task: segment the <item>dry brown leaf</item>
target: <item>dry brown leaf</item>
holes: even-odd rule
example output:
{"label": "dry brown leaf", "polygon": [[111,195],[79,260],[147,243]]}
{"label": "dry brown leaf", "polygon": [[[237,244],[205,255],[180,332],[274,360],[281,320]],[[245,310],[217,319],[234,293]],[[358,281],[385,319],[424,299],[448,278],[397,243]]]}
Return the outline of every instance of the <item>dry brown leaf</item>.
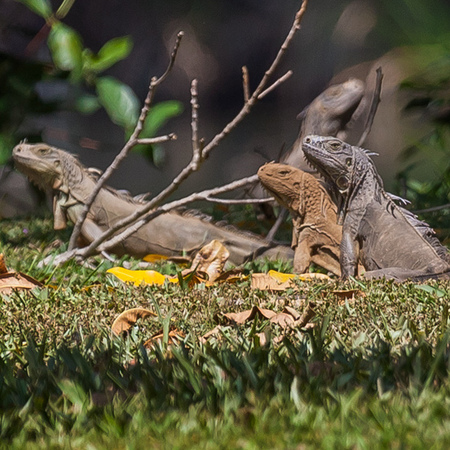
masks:
{"label": "dry brown leaf", "polygon": [[114,334],[119,335],[124,332],[128,331],[132,327],[133,327],[137,320],[149,317],[158,317],[155,313],[146,309],[137,307],[137,308],[129,309],[120,314],[114,321],[111,329]]}
{"label": "dry brown leaf", "polygon": [[279,282],[269,275],[262,273],[258,273],[256,274],[252,274],[251,279],[251,289],[268,290],[285,290],[288,288],[294,287],[290,280],[282,283]]}
{"label": "dry brown leaf", "polygon": [[[177,330],[171,330],[168,334],[168,344],[170,345],[179,344],[185,337],[185,335],[181,332]],[[144,348],[150,349],[154,346],[156,342],[161,341],[162,341],[164,337],[164,333],[160,331],[154,335],[143,344]]]}
{"label": "dry brown leaf", "polygon": [[200,338],[200,342],[202,342],[204,344],[210,337],[218,335],[221,331],[222,326],[220,324],[213,328],[213,329],[206,333],[201,337]]}
{"label": "dry brown leaf", "polygon": [[5,259],[3,253],[1,253],[0,256],[0,274],[7,273],[8,271],[7,267],[6,266]]}
{"label": "dry brown leaf", "polygon": [[214,240],[209,243],[200,249],[194,258],[191,267],[193,269],[200,272],[205,272],[208,276],[208,282],[213,283],[223,272],[225,264],[229,257],[229,252],[225,246],[218,240]]}
{"label": "dry brown leaf", "polygon": [[342,299],[351,299],[357,296],[365,296],[364,292],[358,289],[352,289],[350,290],[333,290],[332,293],[336,295],[338,297]]}
{"label": "dry brown leaf", "polygon": [[234,283],[240,280],[244,280],[248,278],[248,276],[243,275],[243,269],[235,268],[222,273],[215,280],[216,283],[220,283],[225,282],[230,283]]}
{"label": "dry brown leaf", "polygon": [[44,285],[30,276],[20,272],[10,271],[12,272],[0,273],[0,294],[4,294],[8,295],[14,290],[29,290],[34,288],[43,286]]}
{"label": "dry brown leaf", "polygon": [[224,313],[223,316],[237,324],[242,324],[248,321],[253,320],[256,315],[260,315],[262,317],[266,319],[270,319],[277,314],[274,311],[258,307],[259,306],[254,306],[251,310],[247,310],[237,313]]}

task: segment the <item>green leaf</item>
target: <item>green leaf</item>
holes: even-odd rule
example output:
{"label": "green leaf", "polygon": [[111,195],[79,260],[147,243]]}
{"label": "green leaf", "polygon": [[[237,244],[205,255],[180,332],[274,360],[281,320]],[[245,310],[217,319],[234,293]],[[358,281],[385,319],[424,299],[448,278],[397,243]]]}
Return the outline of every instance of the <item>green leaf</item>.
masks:
{"label": "green leaf", "polygon": [[27,6],[28,8],[40,16],[46,19],[47,19],[51,16],[52,12],[51,5],[49,0],[17,0]]}
{"label": "green leaf", "polygon": [[433,294],[437,296],[436,297],[440,298],[444,296],[445,295],[445,291],[429,285],[414,285],[415,288],[426,292],[433,295]]}
{"label": "green leaf", "polygon": [[113,122],[122,127],[129,129],[135,126],[138,119],[139,109],[139,103],[137,98],[131,88],[112,77],[102,77],[97,80],[96,85],[98,97],[100,102],[107,112]]}
{"label": "green leaf", "polygon": [[59,22],[52,27],[48,40],[48,45],[50,49],[54,63],[59,69],[67,71],[72,71],[74,79],[78,80],[81,76],[82,62],[82,53],[83,49],[81,37],[75,30]]}
{"label": "green leaf", "polygon": [[179,115],[183,112],[183,105],[180,101],[171,100],[169,101],[161,102],[152,107],[149,112],[144,123],[144,127],[140,137],[154,137],[159,129],[170,119]]}
{"label": "green leaf", "polygon": [[96,96],[90,95],[82,95],[77,98],[75,102],[75,106],[76,110],[84,114],[91,114],[98,110],[101,106]]}
{"label": "green leaf", "polygon": [[130,36],[125,36],[112,39],[105,44],[100,50],[98,54],[91,57],[88,68],[93,71],[100,72],[110,67],[119,61],[125,59],[130,53],[133,46],[133,42]]}

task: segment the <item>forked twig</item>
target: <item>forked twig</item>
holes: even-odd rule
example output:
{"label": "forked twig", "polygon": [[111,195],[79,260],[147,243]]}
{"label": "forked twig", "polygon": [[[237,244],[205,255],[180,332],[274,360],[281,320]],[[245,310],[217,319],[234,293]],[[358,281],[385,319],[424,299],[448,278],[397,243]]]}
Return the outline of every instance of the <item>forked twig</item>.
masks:
{"label": "forked twig", "polygon": [[[81,232],[81,228],[94,201],[103,186],[125,157],[126,158],[131,149],[144,140],[139,140],[139,136],[143,128],[145,120],[149,112],[154,96],[156,88],[166,79],[174,64],[182,38],[184,34],[181,30],[177,35],[177,38],[166,71],[158,78],[152,77],[150,82],[149,89],[136,126],[128,141],[110,165],[98,180],[94,189],[87,200],[85,205],[74,227],[69,243],[69,250],[75,248],[78,239]],[[166,136],[148,139],[144,141],[147,144],[153,144],[176,139],[176,134],[171,134]]]}
{"label": "forked twig", "polygon": [[[155,89],[167,76],[173,66],[182,36],[182,31],[178,34],[176,43],[166,72],[159,78],[152,78],[147,96],[136,127],[130,139],[99,180],[94,191],[91,195],[74,229],[66,259],[61,254],[58,262],[64,262],[74,256],[87,257],[98,251],[107,250],[132,234],[149,221],[163,213],[197,200],[205,200],[219,194],[258,181],[257,175],[240,180],[221,187],[192,194],[182,199],[159,206],[163,200],[170,196],[187,177],[196,170],[209,154],[249,113],[253,105],[258,101],[261,94],[266,95],[264,91],[278,86],[283,80],[287,78],[287,74],[267,88],[268,82],[278,66],[299,28],[302,19],[307,7],[308,0],[303,0],[290,29],[271,65],[265,73],[256,89],[236,115],[207,145],[203,146],[203,141],[198,139],[198,116],[197,85],[194,79],[191,88],[193,155],[191,161],[172,181],[168,186],[143,207],[138,209],[133,214],[117,223],[92,242],[89,246],[73,251],[78,236],[89,209],[101,188],[120,162],[125,158],[132,147],[138,143],[139,135],[153,99]],[[120,234],[108,240],[115,232],[126,227]]]}

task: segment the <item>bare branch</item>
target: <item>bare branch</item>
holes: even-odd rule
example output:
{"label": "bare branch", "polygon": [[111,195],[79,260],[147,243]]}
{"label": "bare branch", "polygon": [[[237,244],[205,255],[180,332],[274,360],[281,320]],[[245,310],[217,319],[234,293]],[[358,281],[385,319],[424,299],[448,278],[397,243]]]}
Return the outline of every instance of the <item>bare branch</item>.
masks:
{"label": "bare branch", "polygon": [[197,81],[198,80],[194,79],[191,84],[191,105],[192,109],[191,116],[192,143],[193,156],[192,161],[192,166],[193,171],[197,171],[201,163],[201,152],[198,134],[198,112],[199,106],[198,102]]}
{"label": "bare branch", "polygon": [[258,100],[262,99],[264,97],[273,90],[275,89],[282,83],[292,76],[293,72],[294,71],[290,70],[288,72],[277,80],[270,86],[260,94],[258,96]]}
{"label": "bare branch", "polygon": [[250,97],[249,77],[248,67],[244,66],[242,68],[243,85],[244,101],[246,103],[247,103]]}
{"label": "bare branch", "polygon": [[256,198],[252,199],[253,198],[245,199],[221,199],[213,197],[208,196],[203,198],[203,200],[214,203],[231,205],[238,204],[258,204],[272,202],[276,200],[273,197],[257,199]]}
{"label": "bare branch", "polygon": [[168,135],[151,138],[144,138],[136,139],[135,141],[135,145],[142,144],[147,145],[151,145],[159,143],[166,142],[172,140],[176,140],[177,138],[176,134],[172,133],[168,134]]}
{"label": "bare branch", "polygon": [[381,67],[376,68],[376,84],[372,99],[372,101],[368,116],[366,122],[364,130],[359,141],[357,145],[358,147],[362,146],[371,130],[374,118],[379,104],[381,100],[380,96],[381,92],[383,75]]}
{"label": "bare branch", "polygon": [[75,225],[69,242],[69,246],[68,250],[75,248],[78,239],[81,232],[81,228],[94,201],[103,186],[125,157],[126,158],[129,152],[136,144],[142,129],[152,103],[156,87],[167,77],[174,64],[175,59],[184,33],[181,30],[178,34],[167,69],[162,76],[158,78],[152,77],[147,95],[145,100],[136,127],[128,141],[110,165],[99,179],[93,191],[90,195]]}
{"label": "bare branch", "polygon": [[[265,73],[255,91],[234,118],[204,147],[202,140],[197,147],[197,121],[195,117],[196,93],[196,86],[194,82],[191,93],[193,108],[193,118],[194,126],[193,131],[194,153],[190,162],[172,181],[168,186],[144,206],[128,217],[108,230],[86,247],[77,251],[76,255],[83,257],[88,256],[98,251],[104,251],[134,233],[143,225],[157,216],[169,210],[209,196],[210,197],[239,187],[241,182],[243,186],[258,181],[257,175],[211,190],[193,194],[183,199],[160,206],[161,202],[171,195],[186,178],[196,170],[209,154],[249,113],[252,107],[258,100],[259,95],[263,93],[267,86],[269,80],[277,68],[300,26],[301,21],[309,0],[303,0],[290,29],[278,52],[269,68]],[[152,78],[147,96],[137,125],[130,139],[105,172],[100,178],[84,209],[74,229],[69,246],[69,251],[74,247],[87,213],[96,196],[107,179],[136,143],[153,99],[155,89],[165,78],[173,66],[182,35],[181,31],[177,38],[167,70],[159,79]],[[105,242],[110,237],[117,231],[123,227],[127,227],[125,231]],[[157,209],[147,214],[156,207]]]}
{"label": "bare branch", "polygon": [[[165,204],[157,208],[153,211],[130,226],[128,226],[130,222],[127,218],[119,222],[113,227],[108,230],[101,236],[95,240],[88,246],[78,250],[76,253],[78,256],[85,257],[93,255],[98,251],[104,251],[116,245],[137,231],[141,227],[159,215],[184,206],[195,201],[205,200],[209,197],[215,196],[237,189],[244,187],[255,182],[259,179],[257,175],[253,175],[233,182],[223,186],[192,194],[182,199]],[[128,227],[119,234],[111,239],[105,242],[105,239],[110,237],[118,230],[126,226]],[[138,210],[141,217],[144,211],[149,211],[147,204],[146,207]]]}
{"label": "bare branch", "polygon": [[423,213],[427,213],[439,211],[445,209],[450,209],[450,203],[449,203],[442,205],[428,208],[419,210],[415,210],[414,213],[419,214]]}

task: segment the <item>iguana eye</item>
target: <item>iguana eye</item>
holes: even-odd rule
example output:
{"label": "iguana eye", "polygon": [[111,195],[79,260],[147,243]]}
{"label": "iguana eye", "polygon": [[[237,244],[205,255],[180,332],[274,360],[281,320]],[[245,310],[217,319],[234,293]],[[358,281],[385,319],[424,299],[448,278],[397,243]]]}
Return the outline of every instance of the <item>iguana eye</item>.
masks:
{"label": "iguana eye", "polygon": [[40,155],[44,155],[48,153],[51,150],[47,147],[41,147],[43,148],[39,148],[38,151]]}
{"label": "iguana eye", "polygon": [[352,160],[351,158],[347,158],[346,160],[346,164],[347,166],[351,166],[352,164]]}
{"label": "iguana eye", "polygon": [[341,145],[340,142],[334,141],[330,142],[329,143],[329,147],[331,147],[331,149],[335,150],[339,149]]}

